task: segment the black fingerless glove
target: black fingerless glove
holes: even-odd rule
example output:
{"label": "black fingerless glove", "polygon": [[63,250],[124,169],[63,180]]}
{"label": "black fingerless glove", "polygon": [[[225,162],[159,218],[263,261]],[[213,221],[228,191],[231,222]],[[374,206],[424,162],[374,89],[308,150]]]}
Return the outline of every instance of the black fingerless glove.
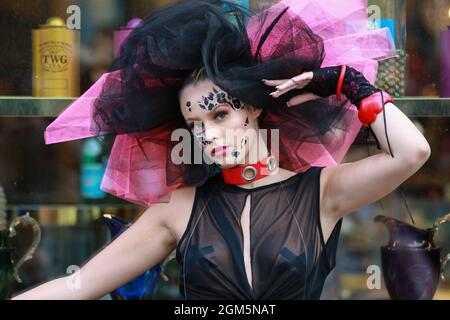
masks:
{"label": "black fingerless glove", "polygon": [[[363,110],[367,111],[366,107],[372,103],[376,105],[378,99],[384,110],[385,101],[384,96],[381,90],[375,87],[366,79],[362,73],[352,67],[346,66],[345,74],[343,80],[341,92],[349,99],[352,104],[356,106],[359,111],[361,111],[361,103],[364,103]],[[312,70],[313,74],[313,79],[304,89],[312,93],[322,97],[326,97],[337,94],[337,88],[339,80],[341,74],[342,66],[338,66],[334,67],[328,67]],[[385,132],[388,145],[391,156],[394,157],[387,134],[387,130],[385,114],[383,112],[384,116]],[[370,132],[372,133],[376,141],[378,150],[382,150],[378,140],[372,129],[369,127]],[[391,97],[387,94],[387,101],[393,101]],[[380,92],[379,97],[374,94]]]}
{"label": "black fingerless glove", "polygon": [[[359,109],[361,100],[381,90],[376,88],[366,79],[362,73],[352,67],[346,66],[346,70],[342,87],[342,92],[350,101],[354,105]],[[334,67],[326,67],[312,70],[313,74],[313,79],[304,89],[321,97],[327,97],[336,94],[339,78],[342,66],[336,66]]]}

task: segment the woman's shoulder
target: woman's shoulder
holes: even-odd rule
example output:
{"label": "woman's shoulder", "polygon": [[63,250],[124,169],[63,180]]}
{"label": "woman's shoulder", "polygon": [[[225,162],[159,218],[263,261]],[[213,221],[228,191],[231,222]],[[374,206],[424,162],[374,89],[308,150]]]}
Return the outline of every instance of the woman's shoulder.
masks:
{"label": "woman's shoulder", "polygon": [[194,186],[184,186],[182,187],[177,189],[171,192],[171,193],[168,200],[173,210],[177,208],[181,210],[179,211],[182,211],[184,207],[192,203],[193,203],[195,197],[196,187]]}

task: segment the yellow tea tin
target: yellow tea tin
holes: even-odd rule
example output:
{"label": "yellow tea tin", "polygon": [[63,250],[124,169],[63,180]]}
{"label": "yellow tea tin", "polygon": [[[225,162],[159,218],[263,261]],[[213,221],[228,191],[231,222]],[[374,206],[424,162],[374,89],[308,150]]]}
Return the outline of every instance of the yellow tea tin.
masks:
{"label": "yellow tea tin", "polygon": [[42,25],[37,29],[32,29],[32,49],[33,61],[32,65],[33,83],[33,96],[42,97],[76,97],[80,95],[80,64],[79,60],[80,44],[80,34],[78,30],[71,30],[67,28],[64,22],[61,18],[53,17],[47,20],[46,24]]}

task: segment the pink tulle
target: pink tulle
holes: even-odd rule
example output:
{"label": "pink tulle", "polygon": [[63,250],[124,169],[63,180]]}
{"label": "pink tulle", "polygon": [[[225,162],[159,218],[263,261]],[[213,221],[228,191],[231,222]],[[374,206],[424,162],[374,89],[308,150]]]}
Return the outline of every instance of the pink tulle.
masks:
{"label": "pink tulle", "polygon": [[[346,64],[362,72],[368,81],[374,84],[376,79],[378,65],[378,61],[397,56],[396,49],[389,29],[385,28],[373,30],[368,30],[368,9],[366,0],[349,0],[337,2],[332,0],[284,0],[266,10],[274,10],[274,15],[287,5],[290,13],[300,16],[308,25],[314,33],[318,35],[324,40],[326,56],[321,67],[335,66]],[[349,129],[342,133],[336,132],[333,138],[333,144],[326,149],[320,145],[304,143],[298,152],[311,162],[311,166],[331,166],[341,162],[362,127],[357,116],[356,106],[354,108],[354,121]],[[258,39],[257,33],[266,26],[261,27],[256,16],[249,21],[247,28],[248,35],[255,53]],[[275,49],[276,38],[271,40],[269,35],[262,48],[261,52],[263,57],[270,57]],[[304,167],[294,166],[290,169],[299,172],[306,171],[310,167]],[[352,103],[348,102],[345,107],[349,107]],[[283,28],[282,23],[279,23],[279,28]],[[336,102],[336,97],[329,98]]]}
{"label": "pink tulle", "polygon": [[[396,51],[389,29],[368,30],[368,16],[366,0],[347,0],[343,1],[325,0],[285,0],[267,9],[275,14],[286,5],[290,6],[289,14],[301,17],[315,34],[319,35],[324,40],[326,56],[322,67],[346,64],[360,70],[373,85],[375,81],[379,60],[395,57]],[[110,157],[115,159],[114,168],[109,161],[102,183],[102,190],[128,201],[148,206],[156,202],[160,202],[163,196],[184,185],[182,175],[175,181],[166,182],[167,158],[168,149],[154,140],[154,136],[159,134],[161,139],[170,139],[169,131],[152,130],[142,133],[117,135]],[[306,171],[311,166],[332,166],[341,162],[361,128],[356,109],[347,102],[346,107],[353,109],[354,118],[345,131],[330,133],[331,146],[324,147],[319,144],[303,143],[298,150],[291,150],[288,142],[281,141],[281,149],[299,153],[309,162],[308,167],[301,163],[295,163],[295,157],[286,156],[279,166],[298,172]],[[100,93],[105,79],[111,74],[104,74],[89,90],[67,108],[45,131],[45,140],[47,144],[90,137],[96,135],[92,127],[92,103]],[[265,28],[258,23],[257,17],[251,17],[247,29],[254,53],[258,42],[258,31]],[[275,39],[271,39],[271,34],[261,49],[262,60],[273,55]],[[152,166],[137,168],[132,163],[148,160],[152,160]],[[283,32],[283,21],[281,20],[277,27]],[[329,98],[332,103],[339,104],[334,96]],[[266,118],[277,117],[269,112]],[[140,147],[144,146],[144,153]]]}
{"label": "pink tulle", "polygon": [[[111,153],[111,157],[118,157],[114,166],[107,166],[101,188],[104,191],[137,204],[149,205],[156,202],[166,202],[165,195],[183,185],[181,180],[173,184],[166,183],[166,146],[151,142],[155,137],[150,137],[151,132],[145,132],[145,133],[117,135]],[[133,163],[141,163],[144,161],[152,162],[152,166],[136,167]],[[161,139],[170,139],[169,130],[161,131]],[[145,148],[145,153],[141,152],[140,147]]]}
{"label": "pink tulle", "polygon": [[86,92],[75,101],[52,122],[45,130],[44,136],[46,144],[56,143],[86,138],[95,136],[96,134],[92,127],[92,114],[94,101],[101,93],[103,85],[108,77],[113,76],[120,78],[120,74],[117,72],[103,74]]}

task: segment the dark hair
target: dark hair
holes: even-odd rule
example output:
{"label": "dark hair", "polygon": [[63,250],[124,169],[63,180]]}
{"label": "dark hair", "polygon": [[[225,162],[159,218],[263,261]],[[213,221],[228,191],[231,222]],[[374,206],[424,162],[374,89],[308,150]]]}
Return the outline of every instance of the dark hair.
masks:
{"label": "dark hair", "polygon": [[180,93],[186,86],[193,84],[195,84],[203,80],[209,79],[208,76],[206,69],[203,65],[202,67],[196,69],[189,74],[185,79],[181,87]]}
{"label": "dark hair", "polygon": [[204,66],[203,66],[196,69],[189,73],[183,82],[179,91],[178,92],[178,100],[180,100],[181,93],[184,89],[185,88],[190,85],[194,85],[201,81],[209,79],[206,69]]}

